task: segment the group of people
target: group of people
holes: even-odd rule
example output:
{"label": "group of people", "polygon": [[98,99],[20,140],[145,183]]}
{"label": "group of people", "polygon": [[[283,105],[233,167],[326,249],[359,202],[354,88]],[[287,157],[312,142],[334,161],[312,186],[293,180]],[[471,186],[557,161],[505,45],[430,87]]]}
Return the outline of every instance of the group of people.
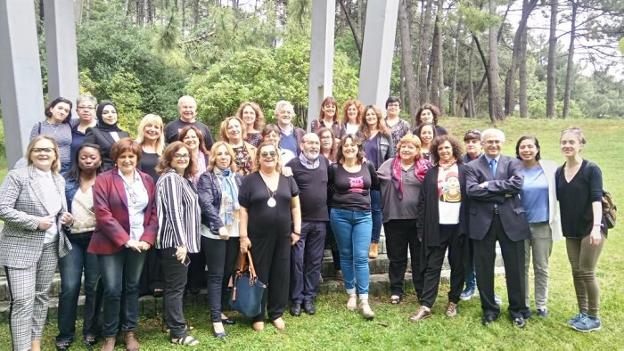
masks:
{"label": "group of people", "polygon": [[226,337],[224,325],[236,323],[224,314],[228,307],[228,281],[239,255],[251,252],[259,280],[267,285],[261,313],[251,319],[253,330],[261,331],[267,318],[280,331],[286,327],[282,314],[315,314],[324,247],[330,244],[338,277],[344,280],[348,310],[358,310],[366,320],[375,318],[369,302],[369,259],[376,259],[382,225],[389,259],[390,304],[400,304],[404,295],[404,277],[410,260],[413,284],[421,307],[408,318],[416,323],[430,317],[437,296],[444,257],[447,251],[451,272],[446,316],[457,316],[459,300],[471,298],[477,285],[483,311],[482,323],[489,326],[501,313],[494,292],[495,245],[498,240],[505,266],[510,315],[515,326],[522,328],[531,314],[528,276],[530,261],[534,267],[536,313],[548,317],[548,261],[554,240],[565,237],[580,312],[567,322],[574,329],[585,332],[600,329],[598,284],[594,272],[606,235],[601,213],[602,179],[599,167],[581,156],[586,141],[580,128],[570,128],[561,133],[560,146],[565,162],[561,167],[540,158],[540,146],[536,136],[523,136],[517,141],[515,158],[500,154],[506,135],[498,129],[472,130],[464,134],[465,147],[437,123],[441,114],[436,106],[425,104],[414,118],[415,129],[399,117],[401,100],[391,96],[385,103],[385,114],[376,106],[349,99],[343,106],[341,119],[335,98],[325,97],[311,134],[293,125],[294,109],[288,101],[279,101],[275,108],[276,124],[266,125],[260,107],[251,101],[242,103],[236,114],[221,122],[218,141],[213,142],[209,127],[197,120],[197,103],[190,95],[178,100],[179,118],[165,125],[161,117],[150,113],[141,120],[135,141],[119,125],[115,104],[82,95],[77,100],[78,119],[71,119],[72,101],[60,97],[45,108],[46,119],[34,125],[23,165],[9,172],[1,185],[0,218],[5,222],[0,241],[0,265],[5,267],[11,300],[10,327],[14,350],[40,350],[49,297],[48,293],[58,261],[61,276],[56,349],[67,350],[75,339],[76,308],[83,274],[85,299],[82,341],[91,348],[102,337],[102,350],[113,350],[120,334],[127,350],[139,350],[137,335],[139,300],[142,288],[163,296],[165,324],[173,344],[198,346],[183,315],[184,292],[196,290],[205,281],[214,337]]}

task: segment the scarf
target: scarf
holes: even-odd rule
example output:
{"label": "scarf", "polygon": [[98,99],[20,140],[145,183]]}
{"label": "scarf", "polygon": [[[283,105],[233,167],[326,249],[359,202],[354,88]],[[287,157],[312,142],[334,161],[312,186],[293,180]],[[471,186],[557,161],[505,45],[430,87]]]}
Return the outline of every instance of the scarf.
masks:
{"label": "scarf", "polygon": [[115,107],[112,103],[106,102],[99,104],[96,109],[96,116],[98,121],[97,128],[105,132],[122,132],[123,130],[118,127],[117,122],[116,123],[112,125],[108,124],[103,120],[102,115],[102,114],[104,107],[109,106],[109,105]]}
{"label": "scarf", "polygon": [[299,155],[299,159],[302,165],[307,169],[317,169],[320,165],[320,161],[318,156],[315,160],[310,160],[305,156],[303,152],[302,151]]}
{"label": "scarf", "polygon": [[229,169],[221,170],[215,167],[214,172],[222,192],[221,203],[219,209],[219,215],[225,226],[231,225],[238,217],[240,208],[238,201],[238,189],[235,177],[236,173]]}
{"label": "scarf", "polygon": [[[392,182],[398,192],[399,201],[403,199],[403,193],[402,170],[400,156],[396,156],[392,163]],[[432,166],[430,161],[421,157],[415,162],[413,166],[414,170],[414,174],[418,181],[423,182],[426,173]]]}

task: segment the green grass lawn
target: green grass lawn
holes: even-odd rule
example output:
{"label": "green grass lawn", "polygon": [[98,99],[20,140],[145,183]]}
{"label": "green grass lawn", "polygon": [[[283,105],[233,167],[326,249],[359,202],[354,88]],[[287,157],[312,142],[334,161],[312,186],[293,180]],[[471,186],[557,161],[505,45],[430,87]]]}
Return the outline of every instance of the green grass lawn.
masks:
{"label": "green grass lawn", "polygon": [[[459,317],[452,319],[445,318],[443,312],[446,302],[447,285],[442,285],[439,299],[434,307],[434,317],[417,324],[410,323],[407,318],[418,306],[412,293],[398,306],[388,304],[388,295],[372,298],[372,307],[378,317],[368,323],[355,313],[345,310],[346,295],[337,293],[319,296],[317,315],[296,318],[286,315],[287,330],[279,333],[269,324],[261,334],[252,331],[249,322],[241,321],[235,326],[226,327],[229,335],[225,341],[217,341],[212,337],[208,309],[204,303],[190,305],[186,312],[196,329],[192,334],[202,342],[196,349],[259,350],[273,349],[302,350],[314,349],[349,350],[411,350],[423,347],[428,349],[509,350],[527,349],[556,350],[611,350],[624,349],[621,336],[624,332],[624,242],[623,235],[624,220],[620,219],[617,229],[611,231],[598,265],[598,277],[602,291],[601,317],[603,324],[602,331],[589,334],[578,333],[566,326],[566,320],[578,311],[564,241],[556,243],[552,255],[549,305],[550,317],[546,319],[533,317],[524,330],[513,328],[505,313],[489,329],[480,325],[481,314],[478,299],[460,303]],[[616,203],[624,206],[624,183],[618,178],[624,165],[624,144],[620,140],[624,132],[624,122],[615,120],[532,120],[511,119],[498,125],[507,133],[507,143],[504,148],[504,154],[512,155],[517,138],[526,133],[534,133],[540,140],[542,157],[562,163],[558,148],[559,131],[572,125],[584,128],[588,141],[584,155],[602,168],[606,188],[615,195]],[[159,318],[153,317],[140,320],[139,337],[144,350],[163,350],[186,349],[169,343],[166,334],[161,333]],[[443,118],[439,124],[460,135],[470,128],[486,128],[486,120]],[[53,339],[57,332],[56,321],[52,320],[46,328],[44,349],[53,349]],[[0,345],[0,349],[7,349],[10,342],[7,323],[0,327]],[[503,277],[497,277],[497,291],[503,298],[503,310],[508,306]]]}

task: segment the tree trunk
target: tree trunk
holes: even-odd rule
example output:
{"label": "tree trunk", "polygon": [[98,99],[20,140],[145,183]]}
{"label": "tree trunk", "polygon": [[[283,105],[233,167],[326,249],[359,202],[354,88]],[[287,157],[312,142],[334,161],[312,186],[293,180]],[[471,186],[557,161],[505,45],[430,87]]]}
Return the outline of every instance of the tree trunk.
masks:
{"label": "tree trunk", "polygon": [[432,43],[431,34],[432,36],[432,9],[434,0],[422,0],[426,4],[423,16],[421,16],[422,25],[421,26],[421,31],[419,37],[419,65],[420,65],[418,74],[419,98],[418,105],[425,103],[429,100],[428,94],[427,77],[429,69],[430,48]]}
{"label": "tree trunk", "polygon": [[571,21],[570,40],[568,52],[567,65],[566,72],[564,93],[563,102],[563,117],[564,119],[568,117],[569,111],[570,96],[572,87],[574,70],[574,63],[573,59],[574,53],[574,45],[576,34],[576,21],[578,4],[575,0],[570,0],[572,7]]}
{"label": "tree trunk", "polygon": [[200,0],[193,0],[193,8],[192,6],[193,12],[193,28],[196,28],[199,23],[200,15]]}
{"label": "tree trunk", "polygon": [[434,30],[432,42],[431,76],[430,95],[430,99],[432,103],[442,109],[443,109],[441,101],[442,95],[443,79],[442,72],[443,68],[442,55],[443,53],[442,32],[441,28],[443,0],[438,0],[437,8],[434,26]]}
{"label": "tree trunk", "polygon": [[471,44],[469,51],[468,75],[469,84],[468,101],[468,106],[467,113],[468,117],[475,118],[475,99],[472,70],[473,72],[473,65],[474,53],[473,55],[474,47],[474,40]]}
{"label": "tree trunk", "polygon": [[416,80],[412,54],[411,36],[409,23],[407,15],[406,2],[408,0],[401,0],[399,6],[399,19],[400,35],[402,72],[405,79],[405,83],[406,89],[409,115],[414,116],[418,109],[417,84]]}
{"label": "tree trunk", "polygon": [[556,31],[558,8],[558,0],[551,0],[551,13],[550,24],[549,45],[548,52],[547,75],[546,113],[548,118],[555,118],[556,116],[555,106],[556,84],[556,53],[557,35]]}
{"label": "tree trunk", "polygon": [[[488,98],[488,102],[490,118],[493,122],[497,120],[502,120],[504,116],[501,114],[499,83],[499,73],[497,37],[497,26],[490,26],[488,32],[488,90],[489,94]],[[495,0],[489,0],[488,3],[490,16],[496,16],[496,7]]]}
{"label": "tree trunk", "polygon": [[[463,18],[460,14],[458,21],[454,39],[453,67],[453,72],[452,85],[451,90],[449,94],[449,112],[451,116],[457,116],[457,110],[456,108],[457,104],[456,97],[457,85],[458,67],[458,63],[459,49],[460,41],[459,43],[460,34],[463,24]],[[470,76],[469,81],[471,85],[471,83]]]}
{"label": "tree trunk", "polygon": [[357,32],[357,30],[351,18],[347,7],[345,3],[345,0],[340,0],[339,2],[345,16],[347,23],[348,24],[354,39],[357,50],[360,58],[362,57],[362,40],[360,36]]}
{"label": "tree trunk", "polygon": [[527,39],[528,35],[526,29],[525,30],[522,36],[521,43],[519,61],[519,92],[518,96],[519,96],[520,117],[524,118],[528,118],[528,104],[527,95],[528,81],[526,64],[527,54]]}

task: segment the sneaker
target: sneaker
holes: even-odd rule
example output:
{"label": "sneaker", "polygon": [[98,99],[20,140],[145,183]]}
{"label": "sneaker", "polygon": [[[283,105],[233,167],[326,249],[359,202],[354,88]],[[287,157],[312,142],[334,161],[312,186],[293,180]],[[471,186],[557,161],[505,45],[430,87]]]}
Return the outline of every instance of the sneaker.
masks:
{"label": "sneaker", "polygon": [[431,314],[431,309],[425,306],[421,306],[417,311],[417,312],[409,317],[410,322],[418,322],[428,318],[431,317],[432,313]]}
{"label": "sneaker", "polygon": [[577,322],[581,319],[587,315],[581,311],[580,313],[574,316],[570,319],[567,321],[567,325],[571,327],[572,327],[573,324]]}
{"label": "sneaker", "polygon": [[598,317],[594,317],[587,315],[585,315],[571,325],[571,327],[576,330],[582,332],[588,332],[597,331],[601,329],[601,322]]}
{"label": "sneaker", "polygon": [[537,309],[537,315],[540,317],[544,318],[548,317],[548,311],[545,307],[544,309]]}
{"label": "sneaker", "polygon": [[474,295],[475,293],[475,288],[473,287],[466,287],[463,291],[460,296],[460,299],[463,301],[467,301],[471,299]]}
{"label": "sneaker", "polygon": [[445,314],[446,314],[446,316],[451,318],[456,316],[457,314],[457,304],[452,302],[449,302],[447,306]]}

